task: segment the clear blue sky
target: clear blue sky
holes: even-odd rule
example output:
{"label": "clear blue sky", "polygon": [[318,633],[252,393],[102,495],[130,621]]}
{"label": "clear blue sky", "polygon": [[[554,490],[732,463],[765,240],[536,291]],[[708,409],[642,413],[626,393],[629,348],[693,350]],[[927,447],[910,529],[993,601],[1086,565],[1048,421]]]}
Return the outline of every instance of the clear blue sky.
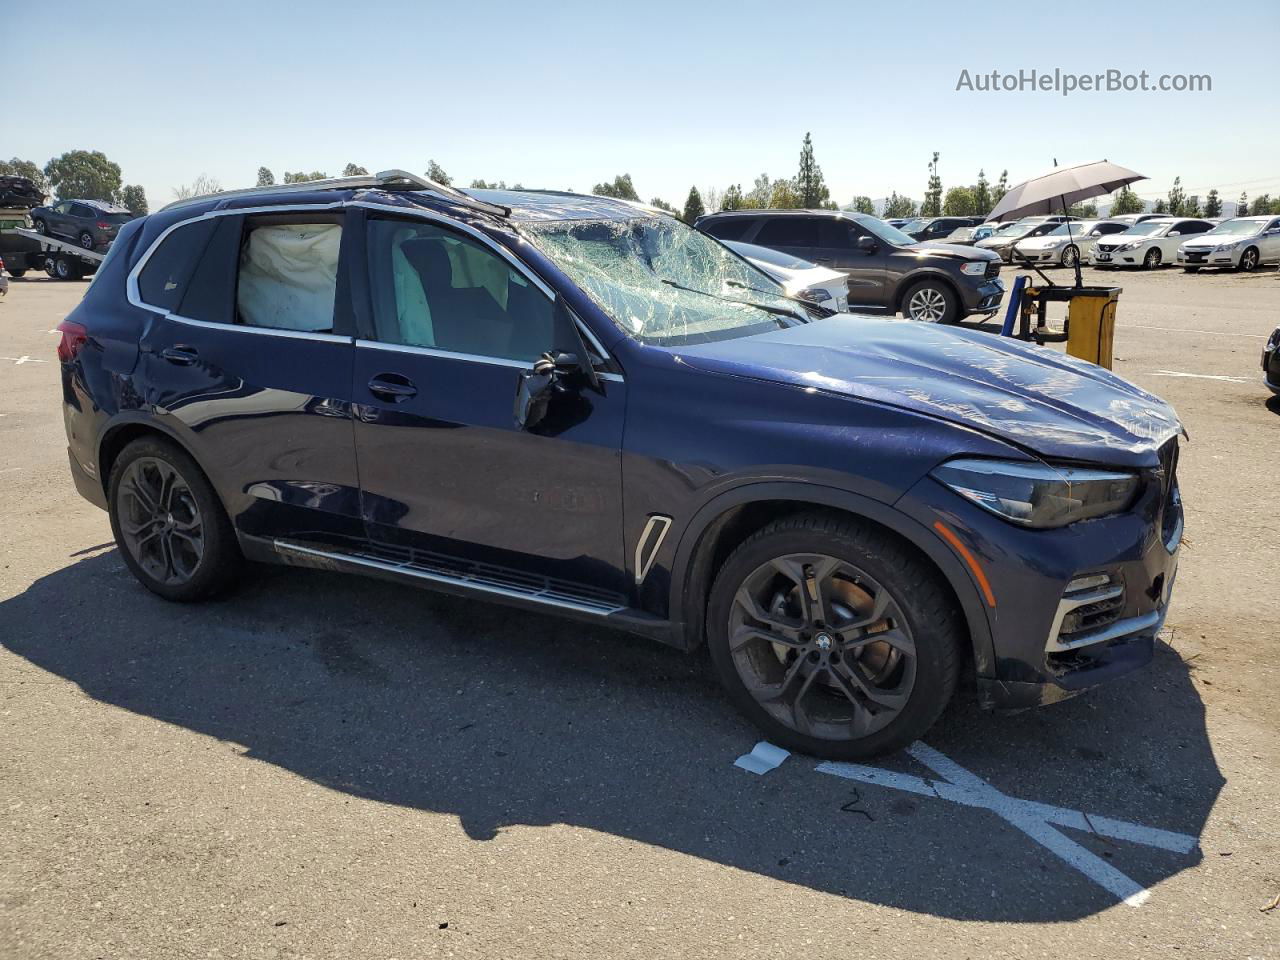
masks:
{"label": "clear blue sky", "polygon": [[[1179,174],[1191,194],[1217,185],[1224,198],[1280,192],[1280,125],[1277,121],[1276,51],[1280,49],[1280,4],[1207,7],[1202,3],[1041,4],[779,2],[536,2],[423,3],[119,2],[63,0],[53,27],[39,6],[5,10],[7,28],[31,22],[5,56],[6,119],[0,154],[38,161],[73,148],[100,149],[122,166],[126,182],[142,183],[154,208],[172,199],[172,187],[208,173],[227,188],[252,184],[259,168],[340,171],[345,162],[422,171],[433,157],[463,185],[476,177],[580,191],[628,171],[642,195],[681,204],[690,186],[750,185],[755,175],[794,176],[802,135],[811,130],[818,160],[838,202],[897,191],[921,199],[930,153],[938,149],[944,186],[972,183],[982,166],[993,181],[1005,167],[1014,183],[1050,167],[1107,158],[1149,175],[1137,192],[1160,195]],[[1031,69],[1211,74],[1209,93],[968,93],[955,90],[961,72]]]}

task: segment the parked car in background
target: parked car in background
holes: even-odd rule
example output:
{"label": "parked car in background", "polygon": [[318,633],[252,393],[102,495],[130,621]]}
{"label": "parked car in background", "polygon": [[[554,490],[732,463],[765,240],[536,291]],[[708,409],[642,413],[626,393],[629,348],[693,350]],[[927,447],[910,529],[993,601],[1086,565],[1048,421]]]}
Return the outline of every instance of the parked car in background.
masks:
{"label": "parked car in background", "polygon": [[934,240],[942,240],[959,228],[976,226],[982,223],[983,218],[978,216],[941,216],[943,217],[916,218],[903,225],[900,230],[919,241]]}
{"label": "parked car in background", "polygon": [[72,240],[84,249],[91,250],[108,245],[114,240],[121,226],[134,218],[127,208],[102,201],[69,199],[60,201],[50,206],[42,206],[31,209],[30,214],[34,229],[39,233]]}
{"label": "parked car in background", "polygon": [[[982,333],[838,314],[790,301],[767,275],[697,230],[614,199],[555,192],[457,191],[399,172],[229,193],[175,205],[127,226],[61,330],[58,356],[70,472],[81,495],[108,512],[120,558],[142,586],[169,601],[195,601],[231,588],[245,559],[326,569],[328,577],[365,575],[634,632],[691,651],[703,645],[731,700],[778,745],[845,760],[888,752],[915,741],[939,718],[964,673],[984,705],[1020,708],[1062,700],[1149,663],[1171,597],[1183,522],[1176,470],[1181,424],[1168,404],[1102,368],[1039,347]],[[502,669],[482,644],[470,651],[481,673]],[[431,655],[429,638],[418,651],[388,646],[386,656]]]}
{"label": "parked car in background", "polygon": [[1119,221],[1103,220],[1085,220],[1058,224],[1052,231],[1017,241],[1015,247],[1017,262],[1028,260],[1036,263],[1074,267],[1081,257],[1087,257],[1098,239],[1102,237],[1125,232],[1130,225]]}
{"label": "parked car in background", "polygon": [[957,228],[942,241],[949,244],[972,245],[995,234],[999,230],[1013,222],[1012,220],[1003,222],[991,222]]}
{"label": "parked car in background", "polygon": [[1206,232],[1183,241],[1177,249],[1176,260],[1188,272],[1195,272],[1205,267],[1233,269],[1250,272],[1263,264],[1280,263],[1280,216],[1266,215],[1236,218],[1218,224]]}
{"label": "parked car in background", "polygon": [[44,203],[45,195],[29,178],[10,175],[0,175],[0,209],[27,209],[38,206]]}
{"label": "parked car in background", "polygon": [[902,313],[912,319],[930,322],[955,323],[968,314],[995,312],[1003,298],[1004,286],[999,277],[999,260],[992,253],[969,247],[919,242],[877,218],[849,211],[768,209],[724,211],[699,218],[698,227],[718,239],[745,242],[774,249],[847,274],[850,310],[869,308]]}
{"label": "parked car in background", "polygon": [[1013,255],[1014,245],[1019,241],[1048,233],[1069,219],[1061,215],[1052,215],[1023,218],[995,231],[992,235],[975,243],[976,248],[992,250],[1005,262],[1010,262]]}
{"label": "parked car in background", "polygon": [[789,296],[808,301],[838,312],[845,312],[848,308],[848,279],[845,274],[827,267],[819,266],[803,259],[776,250],[736,241],[722,241],[725,245],[781,284]]}
{"label": "parked car in background", "polygon": [[1264,348],[1262,359],[1262,365],[1264,373],[1264,384],[1274,393],[1280,395],[1280,328],[1277,328],[1270,336]]}
{"label": "parked car in background", "polygon": [[889,224],[889,225],[899,229],[913,218],[893,218],[884,221]]}
{"label": "parked car in background", "polygon": [[1158,219],[1166,216],[1165,214],[1153,213],[1142,213],[1138,214],[1125,214],[1107,218],[1107,219],[1125,223],[1131,225],[1135,225],[1153,219]]}
{"label": "parked car in background", "polygon": [[1094,245],[1088,261],[1098,268],[1141,265],[1150,270],[1175,261],[1178,249],[1188,236],[1203,234],[1213,227],[1209,222],[1199,218],[1157,217],[1136,224],[1124,232],[1099,239]]}

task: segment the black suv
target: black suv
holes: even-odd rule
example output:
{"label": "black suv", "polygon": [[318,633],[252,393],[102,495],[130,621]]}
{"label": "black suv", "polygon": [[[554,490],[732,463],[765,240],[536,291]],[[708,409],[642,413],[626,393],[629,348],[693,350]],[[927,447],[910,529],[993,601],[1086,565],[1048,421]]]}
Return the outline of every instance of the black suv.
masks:
{"label": "black suv", "polygon": [[990,251],[964,246],[920,242],[876,217],[847,211],[813,210],[745,210],[720,212],[699,218],[697,228],[718,239],[742,241],[785,252],[847,274],[850,309],[873,308],[902,313],[913,320],[953,324],[971,313],[993,313],[1001,303],[1005,287],[998,277],[1001,260]]}
{"label": "black suv", "polygon": [[982,223],[984,218],[980,216],[944,216],[942,217],[924,217],[915,219],[903,224],[900,229],[918,241],[935,240],[943,240],[959,228],[976,226]]}
{"label": "black suv", "polygon": [[90,250],[110,244],[115,238],[121,226],[134,218],[128,209],[117,205],[95,200],[67,199],[50,206],[35,207],[30,213],[35,230],[39,233],[73,240],[85,249]]}
{"label": "black suv", "polygon": [[44,202],[45,196],[30,178],[10,175],[0,175],[0,208],[30,208],[38,206]]}

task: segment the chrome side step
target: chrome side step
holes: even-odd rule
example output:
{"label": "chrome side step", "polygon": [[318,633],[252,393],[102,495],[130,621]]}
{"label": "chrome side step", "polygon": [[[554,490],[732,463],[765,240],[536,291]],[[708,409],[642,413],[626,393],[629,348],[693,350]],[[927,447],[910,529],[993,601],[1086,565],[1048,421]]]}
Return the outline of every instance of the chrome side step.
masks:
{"label": "chrome side step", "polygon": [[276,538],[272,543],[275,552],[286,562],[296,565],[330,570],[341,569],[344,565],[441,586],[461,588],[500,598],[519,600],[605,618],[628,609],[622,597],[580,586],[554,578],[528,575],[505,568],[418,551],[387,548],[385,552],[370,550],[347,552],[322,549]]}

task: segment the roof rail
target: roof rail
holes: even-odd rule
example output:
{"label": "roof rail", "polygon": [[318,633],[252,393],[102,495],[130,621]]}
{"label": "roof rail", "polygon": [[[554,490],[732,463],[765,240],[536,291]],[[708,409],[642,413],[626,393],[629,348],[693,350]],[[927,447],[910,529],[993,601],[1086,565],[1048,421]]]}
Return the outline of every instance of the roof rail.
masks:
{"label": "roof rail", "polygon": [[284,191],[305,191],[346,190],[382,187],[391,187],[398,184],[411,184],[416,188],[435,192],[448,199],[465,206],[504,216],[510,216],[509,208],[476,199],[456,188],[398,169],[390,169],[376,174],[329,178],[292,183],[245,188],[177,200],[166,205],[162,210],[168,210],[215,198],[224,199],[278,193]]}

